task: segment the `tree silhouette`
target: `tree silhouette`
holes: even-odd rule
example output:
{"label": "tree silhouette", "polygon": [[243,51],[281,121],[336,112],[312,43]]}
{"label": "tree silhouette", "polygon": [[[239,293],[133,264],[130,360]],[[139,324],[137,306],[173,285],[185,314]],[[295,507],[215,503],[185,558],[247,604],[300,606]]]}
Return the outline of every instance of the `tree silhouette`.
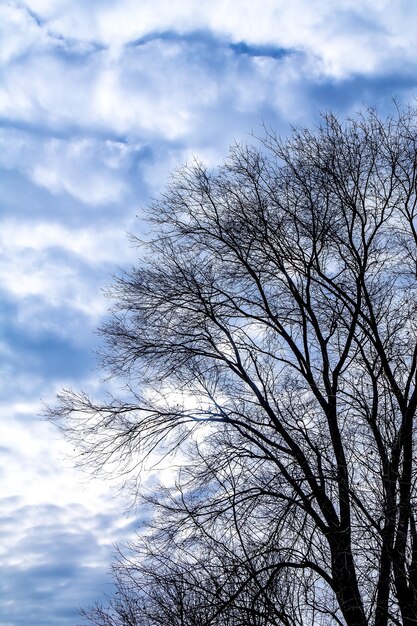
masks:
{"label": "tree silhouette", "polygon": [[[126,471],[148,455],[178,450],[187,456],[174,489],[153,497],[165,526],[154,531],[173,540],[177,549],[166,553],[166,565],[178,556],[176,585],[189,564],[179,545],[192,542],[198,563],[203,534],[217,560],[223,549],[233,555],[236,567],[233,576],[225,561],[219,595],[224,624],[242,624],[236,608],[259,594],[251,615],[270,601],[265,624],[318,623],[385,626],[417,624],[417,568],[415,418],[417,403],[416,233],[417,113],[410,108],[383,120],[372,110],[343,123],[330,113],[316,130],[296,130],[284,141],[268,130],[257,147],[235,146],[225,164],[213,172],[197,162],[178,171],[167,190],[148,212],[152,230],[137,266],[116,280],[111,292],[115,304],[109,322],[101,329],[106,342],[102,366],[126,385],[122,396],[99,404],[83,394],[64,392],[52,414],[82,449],[83,458],[97,468],[116,458]],[[196,565],[184,579],[185,590],[199,570],[207,598],[214,589]],[[283,596],[292,612],[280,614]]]}

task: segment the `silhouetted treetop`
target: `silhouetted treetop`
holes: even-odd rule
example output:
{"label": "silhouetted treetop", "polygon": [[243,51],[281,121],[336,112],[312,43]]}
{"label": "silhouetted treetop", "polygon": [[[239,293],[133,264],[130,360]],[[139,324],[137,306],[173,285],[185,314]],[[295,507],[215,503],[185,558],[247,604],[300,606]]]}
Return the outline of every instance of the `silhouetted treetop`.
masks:
{"label": "silhouetted treetop", "polygon": [[[417,624],[416,438],[417,376],[417,225],[416,221],[417,113],[412,109],[397,110],[396,115],[382,120],[373,109],[344,122],[329,113],[315,130],[294,130],[288,139],[281,139],[268,130],[256,146],[234,145],[224,165],[211,171],[198,161],[177,171],[165,193],[148,210],[151,233],[141,250],[137,266],[116,279],[110,293],[114,303],[110,319],[101,329],[105,342],[102,367],[126,385],[122,396],[100,404],[81,394],[64,392],[54,414],[94,468],[116,458],[126,470],[140,458],[179,448],[187,458],[173,493],[155,496],[157,526],[182,546],[185,535],[197,545],[204,534],[207,553],[219,555],[222,535],[236,567],[217,593],[203,567],[192,591],[210,599],[209,604],[231,624],[329,624],[389,626]],[[184,553],[179,550],[177,568],[187,570]],[[267,609],[260,620],[255,595]],[[199,547],[193,554],[193,562],[201,565]]]}

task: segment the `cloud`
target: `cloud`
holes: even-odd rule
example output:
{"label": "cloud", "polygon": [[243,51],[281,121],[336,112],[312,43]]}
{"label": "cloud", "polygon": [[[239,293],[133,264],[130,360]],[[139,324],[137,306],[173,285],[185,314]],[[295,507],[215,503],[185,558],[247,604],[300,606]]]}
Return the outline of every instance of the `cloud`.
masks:
{"label": "cloud", "polygon": [[65,192],[84,203],[95,205],[115,202],[120,200],[126,192],[126,183],[113,176],[108,176],[108,167],[106,172],[100,173],[89,172],[88,176],[80,177],[79,172],[83,165],[83,160],[87,158],[85,152],[92,148],[88,141],[72,142],[67,152],[63,151],[63,142],[58,140],[51,140],[47,147],[47,152],[43,161],[36,164],[30,172],[30,177],[35,183],[48,189],[54,194]]}
{"label": "cloud", "polygon": [[[73,139],[69,146],[58,137],[45,145],[41,161],[32,169],[32,180],[56,193],[66,192],[86,203],[116,202],[127,192],[122,182],[108,167],[80,179],[73,169],[78,149],[80,167],[97,148],[90,139],[99,133],[116,144],[128,136],[145,145],[157,141],[190,143],[197,137],[215,144],[222,135],[229,142],[239,129],[251,127],[261,112],[298,124],[312,105],[304,104],[306,86],[332,82],[338,83],[358,77],[402,73],[415,74],[415,42],[417,33],[408,25],[405,38],[400,30],[402,12],[396,8],[392,26],[388,23],[382,5],[363,9],[346,1],[336,7],[328,2],[265,2],[261,11],[255,3],[244,2],[238,11],[233,10],[234,3],[214,2],[173,4],[165,1],[136,3],[124,0],[116,4],[108,2],[89,4],[79,3],[28,3],[29,8],[42,14],[40,45],[32,45],[31,54],[18,57],[6,66],[0,93],[0,115],[19,124],[38,125],[56,133],[90,133],[90,138]],[[140,149],[138,145],[125,147],[128,155]],[[102,145],[103,154],[111,149]]]}
{"label": "cloud", "polygon": [[137,144],[129,145],[124,142],[107,139],[102,140],[90,137],[72,138],[45,138],[26,132],[3,128],[0,132],[0,167],[18,170],[38,186],[46,188],[50,193],[57,195],[66,193],[87,205],[96,205],[120,202],[125,199],[129,188],[123,175],[129,167],[133,156],[141,148]]}
{"label": "cloud", "polygon": [[59,58],[51,54],[35,56],[6,71],[0,92],[0,115],[19,121],[48,125],[54,128],[74,126],[78,128],[122,134],[130,133],[146,137],[149,133],[172,140],[184,136],[193,125],[194,112],[216,100],[219,87],[212,71],[203,72],[200,59],[194,60],[184,44],[156,41],[149,42],[140,48],[127,48],[116,62],[108,50],[101,50],[86,59]]}
{"label": "cloud", "polygon": [[33,46],[47,45],[48,41],[48,36],[39,26],[33,15],[28,11],[14,3],[3,3],[0,7],[0,62],[5,64],[16,58],[29,53]]}
{"label": "cloud", "polygon": [[105,305],[100,294],[90,294],[91,282],[87,272],[77,271],[76,266],[70,264],[55,255],[39,254],[29,250],[23,253],[19,258],[4,260],[0,268],[0,287],[18,299],[26,299],[30,297],[37,296],[45,301],[52,307],[68,306],[72,309],[77,309],[96,318],[105,312]]}
{"label": "cloud", "polygon": [[101,290],[110,280],[110,273],[117,264],[127,265],[137,256],[137,252],[129,242],[123,227],[105,223],[83,227],[70,227],[58,222],[7,217],[0,220],[0,250],[2,257],[0,268],[0,292],[2,300],[2,330],[0,334],[0,350],[7,358],[7,362],[15,368],[22,370],[32,367],[33,371],[54,377],[67,376],[72,370],[80,375],[83,370],[83,364],[93,367],[91,358],[83,358],[81,345],[92,344],[92,334],[109,305]]}
{"label": "cloud", "polygon": [[128,42],[153,33],[172,30],[184,35],[191,32],[208,30],[216,36],[237,43],[243,42],[253,45],[270,45],[300,50],[317,59],[320,70],[327,77],[341,78],[357,73],[364,74],[384,70],[387,62],[400,63],[406,61],[414,65],[416,32],[415,8],[404,0],[391,4],[384,0],[378,2],[343,0],[336,5],[332,2],[319,0],[295,0],[291,3],[274,0],[266,0],[261,6],[248,0],[204,0],[197,4],[189,0],[185,0],[178,4],[165,0],[135,2],[134,0],[123,0],[117,3],[103,2],[87,6],[81,2],[46,2],[42,0],[29,0],[26,5],[41,15],[47,22],[48,28],[66,38],[76,35],[81,40],[98,42],[105,46],[119,49]]}
{"label": "cloud", "polygon": [[[32,623],[38,626],[65,626],[76,622],[78,607],[87,605],[97,599],[106,590],[110,593],[112,589],[107,573],[109,560],[115,542],[131,537],[140,520],[122,518],[122,502],[116,498],[110,499],[106,486],[97,481],[89,482],[73,469],[63,474],[60,457],[67,452],[67,445],[58,441],[55,430],[48,423],[31,421],[30,416],[39,411],[39,405],[22,404],[13,406],[1,405],[0,440],[12,442],[10,446],[3,446],[0,452],[0,473],[3,487],[0,502],[0,563],[3,571],[8,571],[0,583],[0,623],[18,626]],[[9,419],[12,413],[21,416],[17,419]]]}
{"label": "cloud", "polygon": [[132,259],[132,250],[123,231],[114,229],[111,225],[97,225],[91,224],[84,228],[71,228],[57,222],[21,220],[10,218],[0,220],[0,248],[5,257],[14,258],[30,251],[38,254],[50,250],[55,254],[58,248],[71,253],[84,262],[94,266],[117,261],[125,263]]}
{"label": "cloud", "polygon": [[[0,555],[1,565],[7,573],[0,585],[0,620],[2,624],[9,623],[15,626],[27,626],[29,615],[32,623],[38,626],[61,626],[76,622],[78,606],[89,604],[104,590],[111,591],[110,579],[107,575],[107,564],[112,544],[97,541],[104,529],[100,514],[95,518],[89,510],[76,505],[62,507],[54,505],[26,505],[16,506],[16,500],[4,499],[0,501],[1,520],[0,533],[4,547]],[[106,516],[106,524],[111,523],[116,516]],[[90,528],[85,528],[84,519],[89,519]]]}

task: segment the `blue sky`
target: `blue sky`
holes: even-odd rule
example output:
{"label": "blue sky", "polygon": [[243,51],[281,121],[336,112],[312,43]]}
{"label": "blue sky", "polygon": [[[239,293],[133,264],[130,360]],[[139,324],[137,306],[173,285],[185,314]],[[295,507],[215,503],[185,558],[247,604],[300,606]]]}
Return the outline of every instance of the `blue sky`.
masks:
{"label": "blue sky", "polygon": [[43,401],[50,402],[63,385],[94,391],[100,384],[93,353],[99,342],[95,330],[109,306],[101,291],[119,269],[134,263],[135,254],[125,234],[140,231],[141,209],[163,189],[170,171],[196,154],[211,166],[222,161],[234,140],[250,141],[250,132],[260,133],[262,119],[285,136],[291,126],[316,124],[319,112],[331,109],[343,116],[353,114],[365,104],[374,105],[383,113],[392,109],[392,96],[404,103],[414,103],[417,92],[417,5],[407,0],[262,0],[56,0],[0,1],[0,348],[1,360],[0,473],[2,480],[0,503],[0,623],[4,626],[75,626],[78,609],[112,590],[106,573],[114,542],[126,540],[137,520],[122,514],[128,503],[103,480],[92,480],[71,466],[70,449],[51,425],[39,419]]}

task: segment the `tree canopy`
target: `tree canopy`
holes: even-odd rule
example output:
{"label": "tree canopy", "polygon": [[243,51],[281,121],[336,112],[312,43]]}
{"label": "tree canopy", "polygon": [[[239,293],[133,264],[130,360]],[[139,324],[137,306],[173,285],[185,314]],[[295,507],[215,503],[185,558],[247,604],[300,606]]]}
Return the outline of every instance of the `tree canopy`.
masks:
{"label": "tree canopy", "polygon": [[417,298],[417,112],[409,108],[383,120],[372,109],[345,122],[328,113],[318,128],[296,130],[285,140],[268,130],[256,146],[233,146],[225,165],[211,171],[198,161],[175,172],[168,188],[147,212],[151,229],[137,265],[116,280],[110,292],[115,306],[101,331],[106,342],[101,364],[109,374],[125,382],[122,395],[100,403],[83,394],[64,391],[52,413],[95,469],[116,458],[126,471],[147,456],[181,450],[183,458],[174,488],[155,491],[153,529],[115,567],[122,592],[112,610],[97,609],[89,614],[96,624],[165,625],[231,624],[252,626],[327,624],[354,626],[417,625],[417,539],[416,520]]}

